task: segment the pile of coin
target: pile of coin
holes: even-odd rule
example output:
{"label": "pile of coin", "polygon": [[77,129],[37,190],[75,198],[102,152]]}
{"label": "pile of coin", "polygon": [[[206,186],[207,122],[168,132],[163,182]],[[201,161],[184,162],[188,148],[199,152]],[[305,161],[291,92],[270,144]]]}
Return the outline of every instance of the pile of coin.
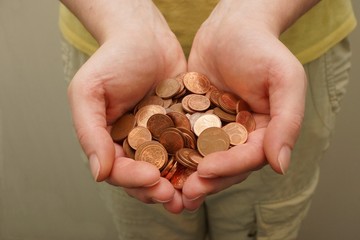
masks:
{"label": "pile of coin", "polygon": [[132,112],[126,113],[117,120],[112,127],[111,134],[113,141],[122,145],[126,156],[135,160],[149,162],[158,168],[162,176],[170,181],[176,189],[181,189],[185,181],[197,168],[203,157],[214,152],[227,150],[233,146],[245,143],[249,133],[255,130],[255,121],[248,105],[244,100],[231,93],[222,91],[213,86],[205,75],[195,72],[181,73],[176,77],[163,80],[157,85],[154,95],[148,96],[138,103]]}

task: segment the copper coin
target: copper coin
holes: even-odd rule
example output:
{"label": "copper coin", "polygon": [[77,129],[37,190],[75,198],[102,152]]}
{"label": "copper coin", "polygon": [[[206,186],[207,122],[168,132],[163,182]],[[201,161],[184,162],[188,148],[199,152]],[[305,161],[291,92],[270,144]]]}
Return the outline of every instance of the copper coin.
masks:
{"label": "copper coin", "polygon": [[175,128],[168,128],[162,132],[159,138],[159,142],[163,145],[169,154],[174,154],[180,149],[184,147],[185,143],[185,141],[181,131]]}
{"label": "copper coin", "polygon": [[189,159],[193,162],[194,162],[198,164],[203,160],[203,156],[197,151],[193,151],[189,153]]}
{"label": "copper coin", "polygon": [[178,112],[168,112],[167,115],[171,118],[175,125],[175,127],[181,127],[186,128],[190,130],[191,130],[191,126],[190,121],[186,116],[185,114]]}
{"label": "copper coin", "polygon": [[188,168],[190,168],[194,170],[198,169],[197,168],[198,163],[197,162],[193,162],[189,157],[189,154],[192,152],[197,152],[193,149],[187,148],[182,148],[176,152],[176,159],[178,162],[180,164]]}
{"label": "copper coin", "polygon": [[219,97],[222,95],[222,91],[221,91],[217,89],[213,90],[210,93],[210,99],[211,103],[215,106],[220,107],[219,101]]}
{"label": "copper coin", "polygon": [[134,112],[136,113],[138,109],[139,109],[145,106],[150,105],[155,105],[164,106],[164,100],[160,97],[155,95],[151,95],[144,98],[136,105],[135,110]]}
{"label": "copper coin", "polygon": [[228,124],[221,128],[229,135],[231,145],[237,145],[245,143],[247,139],[248,135],[248,133],[246,129],[242,124],[234,122]]}
{"label": "copper coin", "polygon": [[174,111],[175,112],[177,112],[185,114],[185,112],[182,106],[182,103],[176,103],[172,105],[168,108]]}
{"label": "copper coin", "polygon": [[185,166],[178,165],[177,169],[174,175],[172,176],[170,181],[174,187],[175,188],[180,190],[181,189],[182,189],[185,182],[190,175],[195,172],[195,170],[184,167]]}
{"label": "copper coin", "polygon": [[229,113],[237,114],[236,113],[236,108],[238,100],[238,97],[234,94],[227,92],[223,92],[218,99],[220,107],[225,111]]}
{"label": "copper coin", "polygon": [[175,162],[174,159],[174,158],[175,157],[171,156],[167,163],[161,171],[161,177],[165,177],[169,172],[173,166]]}
{"label": "copper coin", "polygon": [[138,127],[133,128],[131,132],[129,134],[127,140],[128,138],[128,142],[131,147],[136,150],[138,147],[140,145],[145,142],[151,141],[152,140],[152,136],[150,132],[147,128],[140,126],[136,126]]}
{"label": "copper coin", "polygon": [[190,108],[188,104],[189,99],[191,96],[192,95],[187,95],[182,99],[181,104],[182,102],[182,106],[185,111],[189,113],[194,113],[195,111]]}
{"label": "copper coin", "polygon": [[240,123],[241,124],[247,129],[248,133],[250,133],[256,129],[256,123],[252,113],[251,113],[248,111],[240,111],[236,116],[236,122]]}
{"label": "copper coin", "polygon": [[236,106],[236,111],[237,113],[241,111],[250,111],[250,107],[246,101],[245,101],[241,98],[239,98],[239,99]]}
{"label": "copper coin", "polygon": [[166,114],[166,110],[164,107],[157,105],[147,105],[138,110],[138,111],[135,116],[136,121],[138,126],[148,127],[147,126],[147,122],[149,118],[153,115],[158,113],[165,114]]}
{"label": "copper coin", "polygon": [[205,129],[215,127],[220,128],[222,127],[222,123],[219,117],[213,114],[204,114],[198,118],[194,124],[194,131],[195,135],[199,136]]}
{"label": "copper coin", "polygon": [[228,150],[230,146],[230,139],[228,135],[223,129],[216,127],[212,127],[204,130],[199,136],[197,142],[197,146],[199,153],[203,156],[205,156],[211,153]]}
{"label": "copper coin", "polygon": [[110,134],[114,142],[120,142],[124,140],[128,135],[130,131],[134,128],[136,123],[134,115],[130,113],[125,113],[127,114],[122,115],[114,124],[111,129],[111,130]]}
{"label": "copper coin", "polygon": [[205,114],[206,113],[202,113],[196,112],[192,114],[188,114],[186,115],[190,122],[191,126],[191,130],[193,131],[194,129],[194,125],[198,118],[202,117],[201,116]]}
{"label": "copper coin", "polygon": [[210,88],[210,82],[207,77],[203,74],[195,72],[187,72],[183,78],[183,82],[185,86],[190,92],[198,94],[205,94]]}
{"label": "copper coin", "polygon": [[124,139],[122,147],[126,157],[134,159],[135,157],[135,153],[134,149],[132,149],[127,140],[128,139]]}
{"label": "copper coin", "polygon": [[173,99],[169,98],[170,99],[164,99],[163,102],[163,107],[166,109],[170,107],[173,103]]}
{"label": "copper coin", "polygon": [[219,117],[222,121],[227,122],[234,122],[236,119],[236,115],[228,113],[222,110],[221,108],[217,107],[213,109],[213,113]]}
{"label": "copper coin", "polygon": [[192,110],[198,112],[202,112],[208,109],[210,106],[211,105],[210,100],[206,97],[202,95],[195,94],[191,94],[188,100],[188,107]]}
{"label": "copper coin", "polygon": [[150,141],[144,143],[140,145],[135,153],[135,160],[140,161],[145,161],[152,164],[159,169],[162,169],[165,164],[167,163],[168,159],[168,155],[166,149],[159,143],[155,141]]}
{"label": "copper coin", "polygon": [[171,168],[168,172],[165,177],[166,179],[171,180],[171,179],[175,173],[176,172],[178,163],[175,161]]}
{"label": "copper coin", "polygon": [[154,114],[148,119],[147,123],[147,127],[151,133],[153,137],[153,138],[158,139],[163,131],[168,128],[173,127],[175,126],[172,120],[168,115],[164,114]]}
{"label": "copper coin", "polygon": [[181,131],[183,135],[183,137],[185,142],[184,147],[194,149],[196,149],[196,137],[194,133],[190,130],[186,128],[178,127],[177,129]]}
{"label": "copper coin", "polygon": [[173,78],[169,78],[160,82],[157,86],[155,91],[157,96],[162,97],[160,98],[166,99],[170,98],[174,96],[181,90],[181,87],[180,82]]}

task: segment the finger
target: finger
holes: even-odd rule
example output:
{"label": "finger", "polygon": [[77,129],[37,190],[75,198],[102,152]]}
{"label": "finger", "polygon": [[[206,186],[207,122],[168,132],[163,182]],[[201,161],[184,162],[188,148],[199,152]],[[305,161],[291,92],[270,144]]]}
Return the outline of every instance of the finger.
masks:
{"label": "finger", "polygon": [[175,214],[181,213],[183,211],[184,207],[182,199],[182,194],[180,191],[176,190],[174,196],[172,200],[163,204],[164,208],[168,211]]}
{"label": "finger", "polygon": [[302,65],[294,58],[292,63],[290,60],[286,65],[275,71],[273,76],[270,76],[269,83],[270,113],[271,119],[264,137],[264,150],[269,163],[276,172],[284,174],[287,170],[290,163],[291,152],[294,146],[300,131],[304,114],[306,87],[306,76]]}
{"label": "finger", "polygon": [[89,80],[79,71],[71,83],[68,90],[68,95],[72,112],[75,130],[81,146],[85,153],[89,159],[91,171],[96,181],[101,181],[108,177],[112,167],[115,153],[112,139],[107,131],[106,115],[105,111],[106,111],[104,91],[103,87],[100,82]]}
{"label": "finger", "polygon": [[169,202],[173,199],[175,194],[175,190],[169,181],[163,178],[161,178],[158,183],[152,186],[148,187],[129,188],[125,188],[125,191],[131,196],[145,203],[164,203]]}
{"label": "finger", "polygon": [[188,210],[192,211],[198,209],[201,205],[205,199],[207,195],[216,193],[221,191],[237,183],[244,181],[250,174],[250,172],[245,173],[230,177],[222,177],[209,179],[200,177],[196,172],[190,176],[185,183],[182,190],[183,196],[183,201],[184,207]]}

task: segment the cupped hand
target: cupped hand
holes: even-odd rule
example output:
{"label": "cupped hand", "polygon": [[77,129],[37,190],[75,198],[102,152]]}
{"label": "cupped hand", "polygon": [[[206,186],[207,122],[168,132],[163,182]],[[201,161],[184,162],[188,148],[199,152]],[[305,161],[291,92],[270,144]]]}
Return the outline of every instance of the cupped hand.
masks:
{"label": "cupped hand", "polygon": [[[122,147],[113,142],[109,133],[112,123],[123,114],[131,109],[145,96],[151,92],[159,81],[186,71],[186,61],[180,45],[162,17],[154,6],[146,7],[141,9],[137,6],[127,12],[126,21],[119,25],[117,31],[107,31],[100,43],[100,47],[81,68],[74,77],[69,87],[68,92],[75,129],[80,143],[89,160],[92,173],[97,182],[105,180],[114,185],[125,188],[128,194],[144,202],[149,203],[155,202],[164,203],[165,208],[172,212],[178,212],[182,210],[181,194],[175,190],[171,184],[160,177],[159,170],[150,164],[140,161],[135,161],[125,157]],[[142,16],[136,13],[141,10]]]}
{"label": "cupped hand", "polygon": [[202,25],[195,38],[188,62],[188,70],[200,72],[208,76],[211,82],[218,88],[235,93],[247,102],[254,113],[257,126],[256,130],[249,134],[247,143],[236,146],[225,152],[219,152],[208,155],[199,165],[197,172],[190,176],[183,186],[183,201],[186,208],[192,210],[198,208],[208,194],[216,193],[234,184],[242,182],[250,175],[252,171],[257,170],[269,163],[276,173],[284,174],[289,167],[291,151],[299,134],[304,113],[304,107],[306,87],[306,77],[303,67],[295,57],[278,39],[279,33],[275,31],[270,22],[256,20],[261,18],[248,18],[248,14],[242,12],[229,4],[232,1],[221,1],[206,22]]}

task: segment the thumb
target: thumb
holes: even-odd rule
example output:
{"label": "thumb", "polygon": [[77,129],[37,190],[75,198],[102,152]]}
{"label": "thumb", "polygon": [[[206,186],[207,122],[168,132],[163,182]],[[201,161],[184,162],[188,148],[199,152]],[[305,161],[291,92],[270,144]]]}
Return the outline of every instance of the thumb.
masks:
{"label": "thumb", "polygon": [[293,149],[301,129],[301,126],[304,115],[306,90],[306,77],[305,72],[301,64],[297,62],[294,68],[294,65],[285,67],[287,70],[282,72],[282,74],[272,78],[270,75],[269,85],[270,114],[271,118],[264,137],[264,150],[268,161],[272,168],[278,173],[285,174],[289,168],[292,149]]}
{"label": "thumb", "polygon": [[74,125],[78,139],[83,150],[88,157],[91,170],[93,176],[96,181],[102,181],[108,177],[111,171],[115,156],[115,150],[113,142],[110,135],[107,130],[106,113],[106,107],[104,94],[104,90],[101,84],[94,81],[85,81],[76,78],[76,75],[68,90],[68,96],[71,108]]}

